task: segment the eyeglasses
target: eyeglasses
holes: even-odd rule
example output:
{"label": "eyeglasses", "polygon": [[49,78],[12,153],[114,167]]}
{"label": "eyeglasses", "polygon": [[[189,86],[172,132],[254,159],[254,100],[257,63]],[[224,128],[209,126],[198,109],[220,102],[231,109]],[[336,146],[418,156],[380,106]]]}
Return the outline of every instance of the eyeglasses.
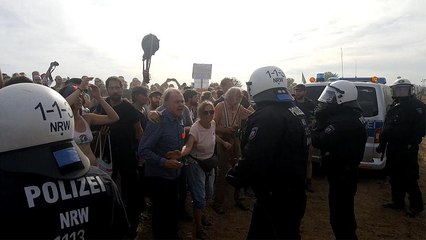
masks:
{"label": "eyeglasses", "polygon": [[202,114],[205,115],[214,115],[215,111],[214,110],[210,110],[208,111],[202,111]]}

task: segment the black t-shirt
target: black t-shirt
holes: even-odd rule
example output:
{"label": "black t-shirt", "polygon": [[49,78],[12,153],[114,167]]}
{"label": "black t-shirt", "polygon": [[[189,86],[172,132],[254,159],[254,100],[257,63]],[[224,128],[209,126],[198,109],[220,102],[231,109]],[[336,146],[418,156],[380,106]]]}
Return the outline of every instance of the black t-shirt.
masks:
{"label": "black t-shirt", "polygon": [[123,203],[117,188],[110,176],[97,168],[91,167],[85,175],[79,178],[71,180],[61,180],[30,174],[4,172],[0,170],[0,213],[1,224],[0,239],[6,239],[16,238],[21,239],[92,239],[123,238],[127,231],[129,225],[127,219]]}
{"label": "black t-shirt", "polygon": [[[136,135],[135,134],[134,124],[139,121],[139,115],[137,110],[128,102],[122,101],[121,103],[113,107],[120,119],[116,122],[110,125],[111,147],[113,150],[117,150],[119,153],[124,154],[134,153],[137,149],[137,144],[135,144]],[[98,106],[97,111],[102,114],[106,114],[104,110],[101,106]],[[110,103],[109,97],[105,100]]]}

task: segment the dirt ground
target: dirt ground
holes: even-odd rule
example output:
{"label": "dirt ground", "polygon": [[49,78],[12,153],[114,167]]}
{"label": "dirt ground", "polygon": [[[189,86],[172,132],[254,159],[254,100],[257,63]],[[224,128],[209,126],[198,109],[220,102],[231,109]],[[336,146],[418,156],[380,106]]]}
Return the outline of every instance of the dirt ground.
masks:
{"label": "dirt ground", "polygon": [[[359,177],[358,190],[355,199],[356,216],[358,227],[357,232],[359,239],[366,239],[370,240],[375,239],[406,239],[426,239],[426,215],[425,211],[414,218],[410,218],[402,211],[397,211],[383,208],[382,204],[391,200],[390,187],[381,173],[369,171],[361,171]],[[307,194],[307,205],[301,228],[302,239],[335,239],[329,222],[328,199],[328,184],[326,178],[316,173],[312,182],[316,192]],[[211,206],[206,208],[214,225],[205,228],[211,239],[230,239],[237,240],[246,238],[250,222],[251,216],[251,211],[243,211],[233,206],[233,200],[231,190],[226,198],[230,200],[224,215],[219,215],[212,211]],[[426,138],[420,146],[419,162],[420,166],[420,175],[419,184],[423,195],[423,199],[426,200]],[[181,235],[185,239],[191,239],[192,222],[180,222]],[[151,239],[150,226],[149,220],[142,226],[138,239]],[[191,211],[190,195],[188,199],[187,209]],[[254,199],[248,198],[245,200],[253,205]]]}

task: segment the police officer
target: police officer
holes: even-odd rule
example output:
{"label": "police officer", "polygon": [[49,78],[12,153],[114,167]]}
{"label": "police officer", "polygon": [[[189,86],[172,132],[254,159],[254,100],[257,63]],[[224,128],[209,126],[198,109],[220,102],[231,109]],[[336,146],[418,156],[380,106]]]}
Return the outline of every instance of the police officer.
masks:
{"label": "police officer", "polygon": [[424,210],[422,196],[417,180],[419,179],[419,172],[418,155],[419,145],[425,135],[426,115],[426,106],[413,95],[413,86],[408,79],[397,79],[391,87],[392,95],[394,101],[387,113],[382,134],[380,136],[380,144],[376,151],[383,153],[386,150],[387,162],[386,166],[390,179],[392,198],[392,203],[382,205],[387,208],[398,209],[404,210],[405,206],[405,194],[407,193],[409,197],[409,206],[407,212],[409,216],[414,216]]}
{"label": "police officer", "polygon": [[126,214],[116,186],[107,174],[95,167],[91,167],[88,159],[73,141],[74,125],[73,112],[65,99],[54,90],[44,86],[31,83],[22,83],[9,86],[0,90],[0,111],[2,115],[0,122],[0,128],[2,132],[0,136],[0,213],[1,225],[0,238],[11,238],[28,239],[32,238],[53,239],[88,239],[121,238],[125,236],[128,226]]}
{"label": "police officer", "polygon": [[306,203],[305,183],[306,175],[306,160],[310,143],[309,130],[303,112],[293,104],[293,98],[287,89],[287,80],[283,71],[276,67],[270,66],[258,69],[253,72],[247,85],[248,91],[256,105],[256,111],[248,119],[242,142],[243,146],[242,158],[238,163],[229,173],[227,177],[228,182],[236,187],[251,186],[257,199],[253,212],[250,228],[247,239],[300,239],[300,223],[305,211]]}
{"label": "police officer", "polygon": [[342,80],[328,84],[318,99],[319,103],[318,107],[315,113],[316,124],[312,132],[312,140],[313,146],[321,150],[322,158],[322,162],[328,178],[329,186],[329,198],[330,222],[336,239],[357,239],[356,230],[357,226],[354,211],[354,199],[357,189],[357,172],[358,166],[363,157],[367,135],[365,124],[357,99],[358,93],[354,84],[348,81]]}

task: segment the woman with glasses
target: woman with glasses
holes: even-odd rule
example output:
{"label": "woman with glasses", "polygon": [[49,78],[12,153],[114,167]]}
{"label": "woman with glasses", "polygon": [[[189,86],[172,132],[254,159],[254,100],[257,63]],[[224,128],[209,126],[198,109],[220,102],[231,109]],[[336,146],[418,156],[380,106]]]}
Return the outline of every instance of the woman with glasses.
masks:
{"label": "woman with glasses", "polygon": [[207,226],[211,224],[202,212],[206,204],[206,199],[211,199],[213,192],[213,187],[214,173],[213,168],[207,171],[202,169],[203,162],[210,161],[215,158],[214,154],[215,142],[222,144],[224,148],[229,149],[233,146],[230,143],[225,141],[215,134],[216,124],[214,120],[213,120],[215,112],[213,102],[205,101],[198,106],[198,119],[190,128],[188,141],[182,149],[181,154],[183,156],[189,155],[188,159],[188,182],[193,200],[194,227],[193,236],[198,239],[207,239],[208,237],[203,228],[203,225]]}

